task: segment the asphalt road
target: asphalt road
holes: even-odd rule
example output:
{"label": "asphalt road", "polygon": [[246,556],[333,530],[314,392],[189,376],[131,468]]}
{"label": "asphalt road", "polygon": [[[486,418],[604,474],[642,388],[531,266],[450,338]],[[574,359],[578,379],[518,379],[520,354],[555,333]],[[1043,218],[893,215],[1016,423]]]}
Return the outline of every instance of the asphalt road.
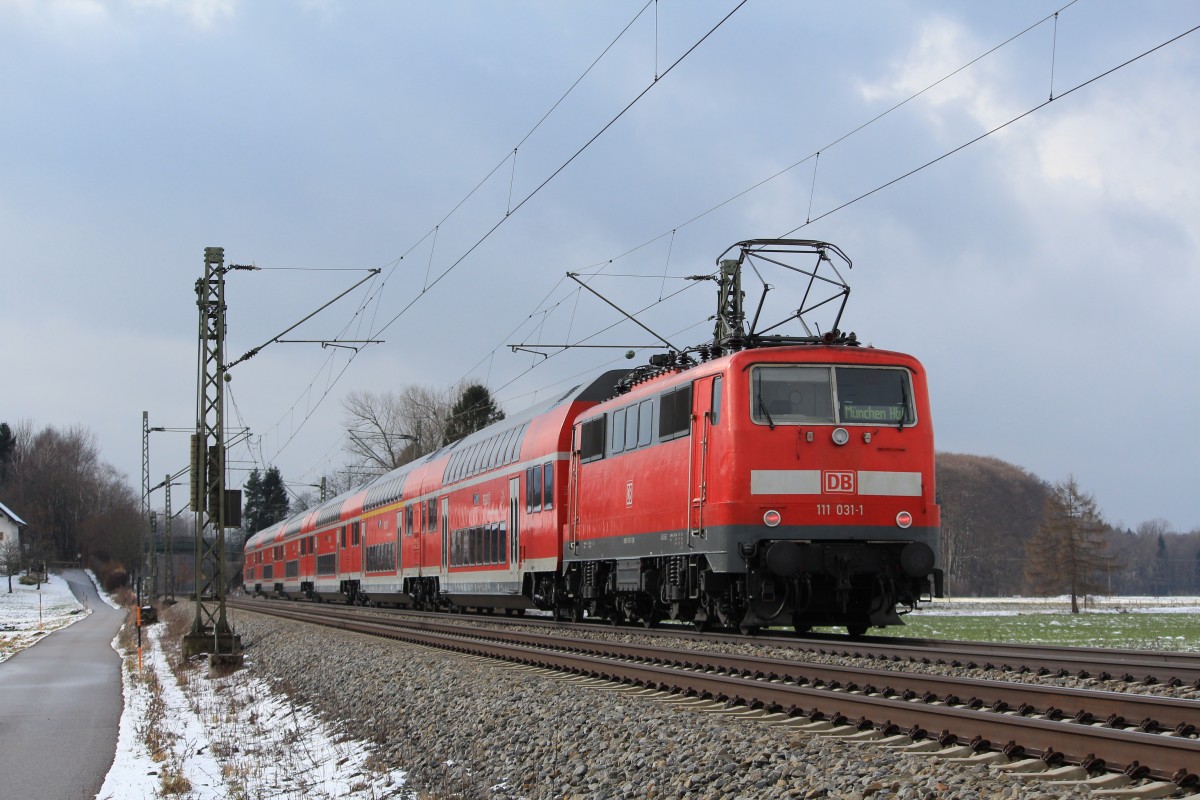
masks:
{"label": "asphalt road", "polygon": [[55,632],[0,665],[0,793],[8,797],[47,800],[93,800],[114,760],[123,703],[119,657],[110,644],[124,620],[125,612],[110,608],[99,596],[89,577],[81,570],[68,570],[63,573],[76,597],[93,611],[88,617]]}

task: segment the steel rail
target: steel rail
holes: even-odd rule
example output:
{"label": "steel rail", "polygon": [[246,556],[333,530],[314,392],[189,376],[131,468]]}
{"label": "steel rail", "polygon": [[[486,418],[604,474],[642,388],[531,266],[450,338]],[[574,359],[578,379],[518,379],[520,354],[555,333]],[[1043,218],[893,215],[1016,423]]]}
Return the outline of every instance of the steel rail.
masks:
{"label": "steel rail", "polygon": [[[777,675],[759,674],[752,676],[695,666],[682,667],[640,660],[624,646],[612,647],[612,654],[597,654],[598,643],[588,642],[586,647],[530,642],[541,634],[505,632],[513,641],[496,641],[499,632],[474,630],[437,623],[358,618],[351,620],[328,611],[239,603],[239,608],[381,636],[400,641],[513,662],[757,708],[793,716],[856,721],[856,727],[892,733],[902,732],[919,741],[937,730],[940,743],[971,742],[972,749],[989,750],[998,742],[1008,755],[1031,754],[1051,763],[1065,761],[1164,780],[1172,780],[1182,786],[1195,785],[1200,764],[1200,739],[1112,727],[939,703],[921,702],[910,696],[897,696],[790,683]],[[691,652],[687,655],[720,658],[721,654]]]}
{"label": "steel rail", "polygon": [[623,632],[631,634],[740,645],[753,644],[834,656],[1010,672],[1050,674],[1145,684],[1191,685],[1200,690],[1200,653],[979,642],[881,637],[850,638],[835,634],[771,636],[763,635],[749,636],[721,631],[700,633],[667,623],[651,629],[589,622],[577,623],[536,616],[450,615],[440,612],[425,612],[408,609],[375,609],[384,613],[399,613],[420,618],[469,620],[501,626],[521,625],[566,630],[592,631],[608,634]]}
{"label": "steel rail", "polygon": [[[1084,724],[1101,724],[1115,728],[1133,728],[1154,734],[1166,730],[1181,735],[1193,735],[1200,727],[1200,701],[1142,694],[890,670],[831,665],[758,656],[688,650],[682,651],[650,645],[574,639],[566,643],[561,638],[538,633],[503,631],[504,637],[529,646],[575,650],[583,653],[653,661],[684,669],[712,669],[806,685],[880,694],[974,708],[986,708],[999,713],[1013,712],[1025,716],[1040,715],[1054,720],[1067,719]],[[484,638],[501,633],[439,620],[420,620],[412,623],[428,630]],[[315,619],[341,620],[343,612],[312,607],[305,612]]]}

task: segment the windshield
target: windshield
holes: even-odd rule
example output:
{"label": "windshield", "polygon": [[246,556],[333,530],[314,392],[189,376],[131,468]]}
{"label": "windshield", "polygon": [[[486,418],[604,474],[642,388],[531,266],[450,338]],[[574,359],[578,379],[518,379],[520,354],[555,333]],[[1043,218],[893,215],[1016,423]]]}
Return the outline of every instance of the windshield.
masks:
{"label": "windshield", "polygon": [[909,372],[901,368],[835,366],[764,365],[754,367],[751,372],[751,415],[754,422],[767,425],[820,423],[829,424],[908,425],[915,423]]}

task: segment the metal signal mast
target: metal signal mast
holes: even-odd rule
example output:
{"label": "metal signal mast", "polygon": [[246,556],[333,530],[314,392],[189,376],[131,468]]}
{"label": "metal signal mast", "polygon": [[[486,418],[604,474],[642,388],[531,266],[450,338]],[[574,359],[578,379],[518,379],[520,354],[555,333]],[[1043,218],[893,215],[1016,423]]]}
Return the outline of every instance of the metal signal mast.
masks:
{"label": "metal signal mast", "polygon": [[183,653],[185,658],[207,652],[213,662],[240,664],[242,657],[240,636],[233,632],[226,615],[226,576],[225,527],[237,527],[240,516],[240,492],[225,492],[224,386],[227,379],[224,352],[226,324],[225,320],[224,275],[230,269],[254,269],[236,265],[224,266],[224,248],[210,247],[205,249],[205,276],[195,283],[199,316],[196,431],[192,436],[190,499],[195,518],[195,615],[191,631],[184,636]]}

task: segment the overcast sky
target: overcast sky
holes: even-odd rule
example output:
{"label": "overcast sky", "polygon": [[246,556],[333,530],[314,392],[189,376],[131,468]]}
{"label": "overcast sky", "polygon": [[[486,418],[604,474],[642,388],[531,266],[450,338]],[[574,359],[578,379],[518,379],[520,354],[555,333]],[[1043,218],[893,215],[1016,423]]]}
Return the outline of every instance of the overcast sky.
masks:
{"label": "overcast sky", "polygon": [[[287,480],[305,484],[344,465],[342,399],[348,391],[483,381],[512,412],[605,368],[619,352],[578,348],[545,360],[508,344],[576,342],[618,321],[616,313],[563,277],[567,271],[605,273],[592,284],[632,311],[690,285],[670,277],[707,272],[724,249],[742,239],[791,235],[835,242],[855,260],[844,327],[873,345],[914,353],[928,367],[938,450],[996,456],[1053,482],[1074,474],[1112,522],[1130,526],[1161,516],[1179,531],[1200,527],[1200,357],[1200,31],[1074,90],[1200,23],[1195,2],[1177,2],[804,2],[750,0],[672,68],[738,1],[420,2],[310,0],[0,0],[0,343],[0,420],[92,429],[106,459],[140,485],[142,410],[155,426],[194,427],[197,317],[194,288],[207,246],[224,246],[227,262],[265,268],[228,275],[229,359],[273,337],[377,268],[383,272],[287,338],[386,340],[363,350],[277,343],[232,370],[230,421],[251,429],[253,446],[233,454],[239,465],[278,464]],[[711,284],[697,285],[647,311],[641,318],[672,340],[703,341],[714,302]],[[186,463],[187,435],[155,432],[150,439],[153,482]],[[627,345],[651,343],[628,322],[590,341]],[[904,179],[849,203],[1042,104],[1025,117]],[[549,182],[548,178],[649,86],[640,100]],[[618,41],[539,126],[538,122],[614,40]],[[860,126],[945,77],[933,88],[865,127]]]}

